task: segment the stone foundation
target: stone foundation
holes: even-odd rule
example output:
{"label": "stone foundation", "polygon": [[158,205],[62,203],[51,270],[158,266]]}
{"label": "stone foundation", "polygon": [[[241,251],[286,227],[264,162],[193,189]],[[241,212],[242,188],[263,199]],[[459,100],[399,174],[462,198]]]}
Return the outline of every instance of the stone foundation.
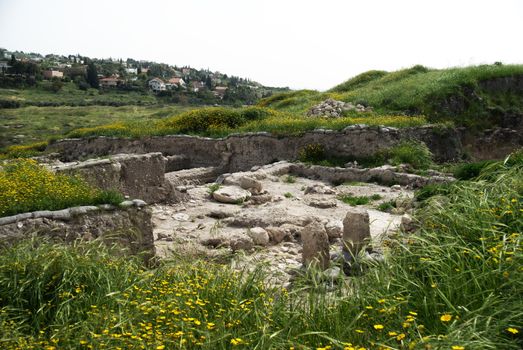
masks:
{"label": "stone foundation", "polygon": [[109,244],[118,243],[123,247],[129,249],[128,253],[142,255],[145,261],[149,261],[155,254],[151,216],[151,210],[143,206],[143,201],[124,202],[128,207],[124,209],[106,205],[98,207],[90,206],[78,207],[55,211],[41,211],[0,218],[0,244],[11,244],[35,236],[43,236],[58,242],[64,242],[69,243],[79,239],[86,240],[101,239]]}

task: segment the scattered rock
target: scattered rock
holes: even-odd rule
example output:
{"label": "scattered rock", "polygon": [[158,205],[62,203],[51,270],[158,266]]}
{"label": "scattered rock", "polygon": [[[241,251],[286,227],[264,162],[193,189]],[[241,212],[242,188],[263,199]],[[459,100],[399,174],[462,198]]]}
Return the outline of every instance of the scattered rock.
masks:
{"label": "scattered rock", "polygon": [[148,204],[146,203],[140,199],[133,199],[133,204],[137,206],[139,208],[144,207]]}
{"label": "scattered rock", "polygon": [[313,221],[305,227],[304,227],[301,233],[302,243],[303,241],[302,261],[305,266],[316,265],[321,269],[324,270],[328,268],[330,261],[328,236],[323,225],[317,221]]}
{"label": "scattered rock", "polygon": [[328,186],[321,184],[316,184],[308,186],[304,189],[304,194],[326,194],[328,195],[332,194],[336,194],[336,191],[332,188]]}
{"label": "scattered rock", "polygon": [[190,216],[188,214],[182,213],[175,213],[177,214],[173,215],[173,219],[177,221],[185,222],[190,220]]}
{"label": "scattered rock", "polygon": [[408,214],[406,214],[402,216],[401,220],[400,229],[401,229],[406,232],[412,232],[416,230],[416,224],[412,217]]}
{"label": "scattered rock", "polygon": [[343,235],[343,222],[340,220],[332,220],[327,222],[324,226],[328,235],[329,239],[334,240],[332,239],[341,238]]}
{"label": "scattered rock", "polygon": [[335,207],[337,206],[337,204],[336,200],[326,199],[310,199],[307,204],[310,206],[323,209]]}
{"label": "scattered rock", "polygon": [[228,211],[227,211],[220,209],[214,209],[207,213],[207,216],[213,218],[218,219],[222,219],[233,216],[236,213]]}
{"label": "scattered rock", "polygon": [[253,194],[257,194],[262,192],[262,183],[259,181],[253,178],[246,176],[242,176],[239,181],[240,185],[241,188],[247,190]]}
{"label": "scattered rock", "polygon": [[248,236],[244,235],[245,236],[235,236],[230,240],[229,245],[233,251],[243,250],[245,251],[249,251],[253,249],[254,245],[254,243],[252,239]]}
{"label": "scattered rock", "polygon": [[291,234],[289,230],[280,227],[276,227],[270,226],[272,227],[267,227],[266,230],[268,233],[271,242],[277,244],[289,238],[290,238]]}
{"label": "scattered rock", "polygon": [[366,107],[358,103],[355,107],[351,102],[346,103],[342,101],[338,101],[330,98],[321,103],[312,107],[307,113],[307,116],[312,117],[330,117],[335,118],[342,117],[344,111],[348,111],[365,112],[372,111],[372,107]]}
{"label": "scattered rock", "polygon": [[270,238],[268,232],[264,229],[260,227],[255,227],[247,231],[248,235],[253,241],[255,245],[266,246],[268,245]]}
{"label": "scattered rock", "polygon": [[237,204],[243,203],[251,197],[251,193],[241,188],[233,186],[224,186],[215,191],[212,195],[215,200],[222,203]]}
{"label": "scattered rock", "polygon": [[263,194],[259,195],[255,195],[250,198],[249,202],[250,204],[259,205],[267,203],[272,201],[272,196],[268,194]]}
{"label": "scattered rock", "polygon": [[401,191],[402,187],[401,189],[401,185],[396,184],[396,185],[391,186],[391,190],[396,192]]}

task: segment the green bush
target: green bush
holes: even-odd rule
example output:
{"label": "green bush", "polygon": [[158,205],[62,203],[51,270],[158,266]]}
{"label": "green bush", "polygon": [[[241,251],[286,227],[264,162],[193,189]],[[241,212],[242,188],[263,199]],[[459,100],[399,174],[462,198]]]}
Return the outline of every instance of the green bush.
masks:
{"label": "green bush", "polygon": [[386,156],[393,166],[406,163],[417,169],[428,169],[433,163],[432,158],[432,154],[426,145],[422,142],[407,140],[401,142],[386,152]]}

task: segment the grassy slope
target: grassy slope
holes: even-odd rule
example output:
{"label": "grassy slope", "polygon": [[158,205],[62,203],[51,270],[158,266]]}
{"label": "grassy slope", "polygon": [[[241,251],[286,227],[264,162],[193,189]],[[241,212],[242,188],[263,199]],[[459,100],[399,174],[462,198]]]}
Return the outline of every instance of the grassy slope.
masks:
{"label": "grassy slope", "polygon": [[[374,107],[378,113],[392,113],[423,114],[434,120],[450,119],[456,121],[460,124],[479,125],[483,124],[481,118],[485,118],[488,114],[488,108],[495,108],[502,110],[512,109],[517,112],[523,110],[523,99],[520,92],[507,91],[497,94],[481,90],[477,84],[481,81],[501,77],[523,76],[523,65],[484,65],[461,68],[453,68],[441,70],[428,69],[421,66],[415,66],[411,68],[389,73],[381,71],[372,71],[361,74],[343,83],[324,93],[306,90],[280,94],[261,101],[260,105],[294,113],[304,113],[313,105],[329,97],[348,102],[363,103]],[[442,102],[451,96],[465,98],[466,111],[445,110],[442,106]],[[470,87],[474,93],[467,95],[463,92]],[[481,97],[481,101],[477,99],[474,95]]]}

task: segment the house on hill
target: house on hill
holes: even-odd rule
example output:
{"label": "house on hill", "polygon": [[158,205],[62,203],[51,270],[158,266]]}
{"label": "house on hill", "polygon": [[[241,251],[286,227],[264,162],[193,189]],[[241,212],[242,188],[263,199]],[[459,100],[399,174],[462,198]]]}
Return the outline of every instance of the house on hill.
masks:
{"label": "house on hill", "polygon": [[169,79],[166,84],[165,83],[166,88],[173,88],[178,86],[181,87],[185,87],[186,85],[185,81],[181,78],[177,77],[172,77],[174,78]]}
{"label": "house on hill", "polygon": [[63,72],[56,70],[44,70],[43,73],[43,75],[45,79],[60,78],[60,79],[63,78]]}
{"label": "house on hill", "polygon": [[148,84],[151,90],[155,92],[161,91],[165,91],[166,89],[166,85],[163,80],[162,80],[158,78],[154,78],[150,80]]}
{"label": "house on hill", "polygon": [[217,98],[223,99],[223,98],[228,87],[224,86],[216,86],[214,90],[213,91],[214,96],[219,97]]}
{"label": "house on hill", "polygon": [[123,81],[116,77],[106,77],[98,80],[101,87],[108,88],[116,87],[122,83],[122,82]]}
{"label": "house on hill", "polygon": [[205,87],[205,84],[203,82],[199,81],[193,81],[189,83],[193,92],[197,92]]}

